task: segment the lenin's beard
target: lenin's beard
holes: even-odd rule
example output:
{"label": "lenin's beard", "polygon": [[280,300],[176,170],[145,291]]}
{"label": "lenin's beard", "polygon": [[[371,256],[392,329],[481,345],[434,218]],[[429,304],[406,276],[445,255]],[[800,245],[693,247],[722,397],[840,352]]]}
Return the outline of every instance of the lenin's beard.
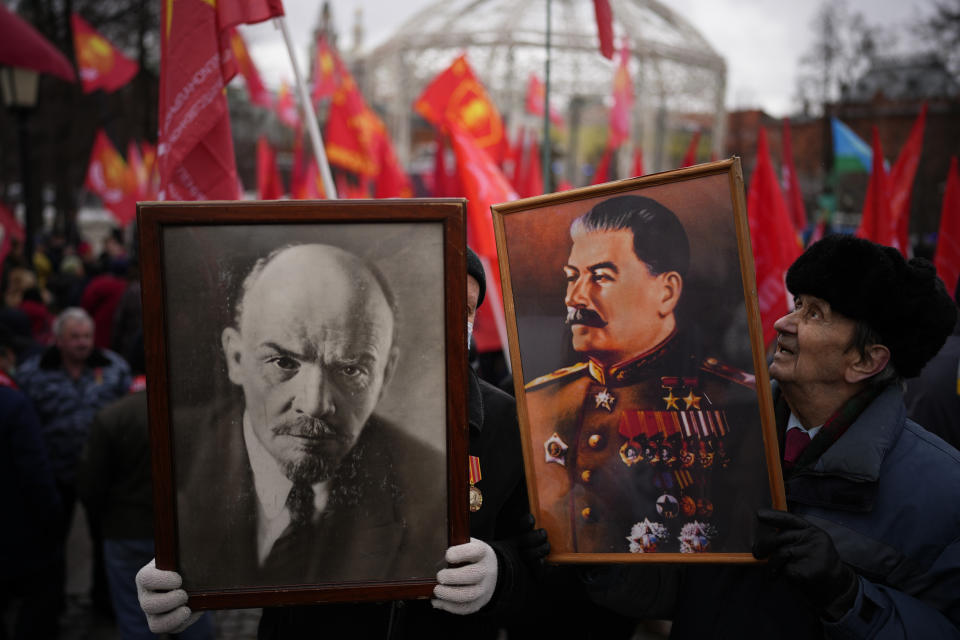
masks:
{"label": "lenin's beard", "polygon": [[302,415],[293,419],[282,422],[272,427],[271,431],[275,436],[290,435],[297,437],[303,454],[298,457],[279,462],[286,477],[294,483],[301,482],[312,484],[329,479],[344,455],[352,444],[352,439],[342,433],[325,421],[311,416]]}

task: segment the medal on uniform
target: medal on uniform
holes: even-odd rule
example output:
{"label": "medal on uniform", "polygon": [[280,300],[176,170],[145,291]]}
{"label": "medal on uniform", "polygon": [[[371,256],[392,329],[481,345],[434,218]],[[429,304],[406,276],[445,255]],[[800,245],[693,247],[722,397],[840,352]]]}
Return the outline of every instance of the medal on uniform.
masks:
{"label": "medal on uniform", "polygon": [[645,441],[644,426],[642,412],[636,411],[624,411],[619,419],[618,431],[626,440],[620,448],[619,455],[624,464],[631,466],[644,459],[644,446],[637,438],[642,435]]}
{"label": "medal on uniform", "polygon": [[545,457],[545,463],[555,463],[565,467],[565,457],[568,447],[555,431],[544,443]]}
{"label": "medal on uniform", "polygon": [[482,507],[483,497],[481,490],[475,484],[481,480],[481,473],[479,457],[475,456],[469,456],[469,508],[471,512],[476,512]]}
{"label": "medal on uniform", "polygon": [[595,404],[597,409],[602,408],[611,413],[616,402],[616,398],[607,388],[603,388],[595,394],[594,398]]}

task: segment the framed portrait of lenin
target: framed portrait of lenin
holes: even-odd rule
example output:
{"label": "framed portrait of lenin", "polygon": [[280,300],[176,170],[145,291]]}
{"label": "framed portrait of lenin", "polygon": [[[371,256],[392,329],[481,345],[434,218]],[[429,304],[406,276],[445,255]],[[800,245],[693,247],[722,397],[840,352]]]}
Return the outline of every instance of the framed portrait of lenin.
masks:
{"label": "framed portrait of lenin", "polygon": [[756,562],[751,553],[757,507],[785,507],[765,360],[739,158],[492,206],[531,508],[538,524],[549,532],[551,562]]}
{"label": "framed portrait of lenin", "polygon": [[313,602],[429,598],[447,546],[468,541],[467,511],[465,277],[465,203],[464,199],[388,201],[164,202],[138,204],[154,491],[157,568],[179,571],[193,609],[254,607]]}

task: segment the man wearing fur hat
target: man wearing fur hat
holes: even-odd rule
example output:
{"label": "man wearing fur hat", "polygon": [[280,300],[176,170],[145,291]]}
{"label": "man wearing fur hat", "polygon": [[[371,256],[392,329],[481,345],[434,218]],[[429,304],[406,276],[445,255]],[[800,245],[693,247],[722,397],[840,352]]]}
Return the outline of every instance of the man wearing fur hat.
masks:
{"label": "man wearing fur hat", "polygon": [[956,638],[960,633],[960,452],[906,418],[901,379],[915,375],[938,350],[954,326],[957,311],[930,263],[916,258],[907,262],[896,250],[851,236],[830,236],[812,245],[789,269],[786,282],[795,299],[795,310],[776,321],[777,347],[770,369],[789,513],[760,509],[754,555],[768,561],[765,568],[688,569],[676,607],[673,636],[677,638],[712,637],[721,629],[725,637],[804,638]]}

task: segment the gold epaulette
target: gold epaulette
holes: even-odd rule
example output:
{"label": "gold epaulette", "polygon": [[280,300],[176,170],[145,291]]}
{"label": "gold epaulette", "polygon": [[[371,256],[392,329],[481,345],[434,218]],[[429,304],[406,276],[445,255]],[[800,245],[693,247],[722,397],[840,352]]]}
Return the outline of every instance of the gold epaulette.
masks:
{"label": "gold epaulette", "polygon": [[712,357],[704,358],[704,360],[701,365],[701,370],[753,390],[756,390],[756,379],[755,375],[748,372],[726,364]]}
{"label": "gold epaulette", "polygon": [[582,362],[570,366],[561,368],[557,370],[534,379],[525,385],[525,390],[531,390],[541,386],[547,383],[562,379],[576,373],[588,370],[588,362]]}

